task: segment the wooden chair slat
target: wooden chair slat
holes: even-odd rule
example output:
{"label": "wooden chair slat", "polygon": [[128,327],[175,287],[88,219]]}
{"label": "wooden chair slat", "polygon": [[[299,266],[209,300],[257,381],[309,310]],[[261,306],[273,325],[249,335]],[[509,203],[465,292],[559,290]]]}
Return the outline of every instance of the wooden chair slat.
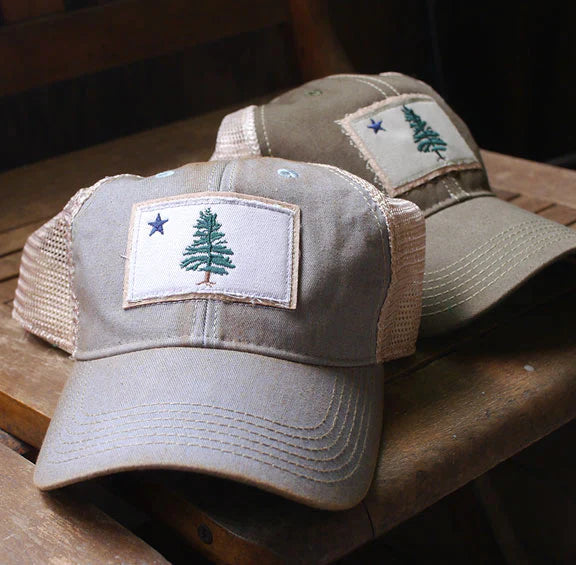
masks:
{"label": "wooden chair slat", "polygon": [[497,189],[493,189],[494,193],[501,199],[506,201],[510,201],[514,199],[519,197],[519,194],[517,193],[505,190]]}
{"label": "wooden chair slat", "polygon": [[20,565],[24,563],[133,563],[168,564],[162,556],[144,542],[97,509],[63,494],[45,496],[35,488],[32,482],[33,465],[25,459],[4,445],[0,444],[0,550],[2,565]]}
{"label": "wooden chair slat", "polygon": [[551,220],[561,223],[565,225],[569,225],[576,222],[576,208],[571,208],[566,206],[558,205],[554,205],[550,207],[539,213],[543,217],[545,217]]}
{"label": "wooden chair slat", "polygon": [[2,281],[14,277],[18,275],[20,262],[21,258],[21,252],[15,252],[4,256],[0,257],[0,281]]}
{"label": "wooden chair slat", "polygon": [[26,443],[16,438],[0,428],[0,444],[5,446],[11,450],[19,454],[26,457],[28,455],[35,454],[36,450]]}
{"label": "wooden chair slat", "polygon": [[12,301],[13,299],[17,284],[17,278],[13,278],[0,282],[0,304],[5,305]]}
{"label": "wooden chair slat", "polygon": [[482,155],[488,172],[488,176],[492,187],[547,200],[576,209],[576,171],[568,169],[530,161],[489,151],[483,150]]}
{"label": "wooden chair slat", "polygon": [[519,195],[518,197],[511,200],[511,203],[530,212],[537,213],[553,205],[553,202],[530,196],[523,195]]}
{"label": "wooden chair slat", "polygon": [[36,447],[40,446],[62,389],[73,364],[66,353],[25,332],[21,328],[10,316],[10,308],[1,308],[0,313],[0,356],[2,363],[0,370],[0,427],[17,437]]}
{"label": "wooden chair slat", "polygon": [[366,500],[376,532],[382,533],[428,506],[564,424],[576,416],[576,343],[573,337],[576,333],[576,292],[567,295],[497,329],[486,336],[410,375],[388,384],[383,443],[376,479]]}
{"label": "wooden chair slat", "polygon": [[0,232],[0,256],[17,251],[21,250],[28,236],[34,231],[41,226],[43,222],[36,222],[34,223],[25,225],[19,228],[11,229],[4,232]]}
{"label": "wooden chair slat", "polygon": [[270,2],[266,0],[251,0],[240,2],[233,0],[213,0],[209,2],[190,2],[186,0],[165,0],[160,3],[155,0],[119,0],[99,6],[67,12],[54,16],[11,25],[0,28],[0,52],[4,53],[0,61],[0,74],[5,80],[0,81],[0,96],[10,94],[172,52],[205,42],[274,25],[287,20],[287,6],[282,2]]}

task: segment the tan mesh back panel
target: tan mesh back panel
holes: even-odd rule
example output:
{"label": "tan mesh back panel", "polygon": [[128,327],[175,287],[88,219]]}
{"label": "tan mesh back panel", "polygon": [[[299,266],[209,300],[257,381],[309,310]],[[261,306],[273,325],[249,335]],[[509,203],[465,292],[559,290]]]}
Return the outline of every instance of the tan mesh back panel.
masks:
{"label": "tan mesh back panel", "polygon": [[377,204],[386,219],[390,243],[391,277],[389,289],[379,317],[377,344],[377,360],[381,362],[406,356],[414,353],[420,322],[423,278],[425,263],[425,221],[421,210],[412,202],[394,198],[389,198],[365,180],[335,167],[324,165],[337,174],[345,177],[363,187]]}
{"label": "tan mesh back panel", "polygon": [[255,124],[254,113],[257,107],[252,105],[232,113],[228,115],[223,119],[218,131],[215,150],[210,160],[224,160],[253,157],[261,155]]}
{"label": "tan mesh back panel", "polygon": [[27,330],[70,353],[74,352],[76,341],[77,317],[77,304],[72,288],[71,233],[72,221],[84,203],[101,184],[116,177],[107,177],[88,188],[82,189],[76,193],[59,214],[30,235],[23,249],[19,278],[14,301],[13,317]]}
{"label": "tan mesh back panel", "polygon": [[69,222],[65,214],[61,212],[29,237],[24,248],[20,269],[20,274],[14,304],[13,317],[20,322],[25,329],[71,353],[74,348],[75,335],[74,307],[70,284],[68,260],[69,252]]}

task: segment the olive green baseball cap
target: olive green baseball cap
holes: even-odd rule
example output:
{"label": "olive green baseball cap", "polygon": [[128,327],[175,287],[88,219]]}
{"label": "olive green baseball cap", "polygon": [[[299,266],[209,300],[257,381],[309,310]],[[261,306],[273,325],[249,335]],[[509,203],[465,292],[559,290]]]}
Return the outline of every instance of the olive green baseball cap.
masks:
{"label": "olive green baseball cap", "polygon": [[75,363],[48,430],[36,466],[35,483],[44,490],[119,471],[167,469],[204,473],[251,484],[320,509],[344,509],[359,503],[370,485],[379,450],[383,404],[383,361],[412,354],[419,326],[425,243],[423,215],[412,202],[387,198],[369,183],[335,167],[259,158],[187,165],[146,178],[130,175],[107,178],[77,193],[61,213],[34,233],[25,244],[13,315],[28,330],[73,354]]}
{"label": "olive green baseball cap", "polygon": [[421,330],[421,335],[432,335],[450,331],[466,323],[492,307],[538,271],[576,249],[576,235],[574,231],[496,198],[489,185],[479,149],[465,124],[429,85],[397,72],[378,75],[335,75],[307,83],[278,97],[265,105],[247,107],[225,117],[219,129],[213,159],[254,156],[274,156],[335,165],[371,182],[387,195],[407,199],[418,205],[426,216],[427,243]]}

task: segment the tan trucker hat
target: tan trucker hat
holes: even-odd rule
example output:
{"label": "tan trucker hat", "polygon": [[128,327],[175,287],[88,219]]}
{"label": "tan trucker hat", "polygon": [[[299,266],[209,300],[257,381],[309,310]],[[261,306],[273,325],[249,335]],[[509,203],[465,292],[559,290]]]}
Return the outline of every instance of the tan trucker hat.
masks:
{"label": "tan trucker hat", "polygon": [[76,194],[61,213],[30,236],[24,250],[13,315],[27,329],[73,354],[75,363],[39,455],[34,481],[42,489],[51,489],[104,474],[135,469],[173,469],[210,474],[251,484],[320,509],[342,509],[354,506],[365,496],[374,471],[381,433],[383,361],[413,353],[418,330],[425,245],[423,215],[412,202],[388,198],[364,180],[333,167],[270,158],[193,164],[147,178],[129,175],[107,178]]}
{"label": "tan trucker hat", "polygon": [[280,96],[266,105],[247,107],[225,117],[220,127],[213,159],[238,158],[261,155],[331,164],[342,168],[371,182],[389,196],[405,198],[417,204],[425,212],[427,236],[421,335],[434,335],[455,329],[492,307],[538,271],[576,248],[576,232],[500,200],[491,191],[478,148],[466,126],[435,91],[423,82],[398,73],[384,73],[380,75],[336,75],[313,81]]}

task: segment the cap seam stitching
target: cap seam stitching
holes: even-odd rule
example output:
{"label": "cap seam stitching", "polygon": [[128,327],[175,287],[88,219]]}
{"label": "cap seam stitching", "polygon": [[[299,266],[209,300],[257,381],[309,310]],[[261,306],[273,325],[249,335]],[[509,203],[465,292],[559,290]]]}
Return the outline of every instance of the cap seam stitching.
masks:
{"label": "cap seam stitching", "polygon": [[[450,271],[445,275],[436,279],[428,281],[423,285],[424,290],[433,290],[437,288],[441,288],[451,284],[459,280],[473,269],[475,269],[493,258],[498,252],[506,250],[505,254],[497,258],[496,260],[506,257],[512,251],[522,246],[523,240],[514,239],[511,234],[497,243],[501,244],[493,246],[464,265]],[[514,236],[530,236],[549,232],[564,231],[554,226],[540,226],[532,231],[528,227],[514,232]],[[446,279],[449,278],[446,282],[431,286],[427,283],[436,282],[436,280]],[[470,267],[471,268],[453,279],[453,275]],[[500,245],[505,241],[509,241],[504,246]]]}
{"label": "cap seam stitching", "polygon": [[[509,272],[515,267],[527,259],[543,249],[550,246],[550,240],[556,242],[560,240],[570,239],[572,236],[567,235],[559,238],[554,237],[546,238],[547,243],[532,250],[532,252],[522,256],[520,261],[512,264],[509,268],[502,272],[488,284],[478,289],[475,293],[463,300],[447,307],[447,308],[430,312],[423,312],[422,316],[427,317],[441,313],[452,309],[470,300],[491,286]],[[423,310],[428,309],[433,306],[437,306],[450,300],[461,296],[465,293],[461,292],[450,296],[440,301],[423,304]],[[485,276],[482,280],[477,282],[471,287],[467,289],[467,291],[482,283],[483,282],[492,275],[497,272],[498,268]]]}

